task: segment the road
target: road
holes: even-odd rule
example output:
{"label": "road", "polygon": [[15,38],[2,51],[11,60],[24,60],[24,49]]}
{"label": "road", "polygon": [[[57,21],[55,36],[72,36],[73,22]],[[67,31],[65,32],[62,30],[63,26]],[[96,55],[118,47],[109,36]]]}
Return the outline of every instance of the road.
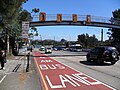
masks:
{"label": "road", "polygon": [[[62,65],[68,66],[74,70],[85,74],[86,75],[87,75],[103,83],[109,87],[112,87],[112,89],[120,90],[120,69],[119,71],[120,67],[120,61],[119,61],[114,65],[109,64],[111,63],[106,63],[102,65],[98,65],[94,62],[87,62],[86,59],[86,52],[77,52],[61,51],[53,51],[53,53],[51,54],[46,54],[46,55],[51,57],[53,61],[54,60],[57,61],[61,63],[62,63]],[[41,52],[43,56],[44,53],[45,52]],[[79,89],[75,89],[77,90],[81,90],[79,86]],[[67,88],[65,89],[63,90],[70,90]],[[65,71],[65,73],[66,73],[70,71]],[[97,89],[92,89],[95,90]],[[51,88],[50,90],[52,90]],[[43,76],[44,78],[44,75]],[[49,88],[49,85],[48,86]]]}
{"label": "road", "polygon": [[63,63],[75,69],[88,75],[102,82],[107,84],[108,85],[113,87],[119,90],[120,90],[120,69],[119,71],[120,67],[120,61],[118,61],[115,65],[111,65],[107,63],[103,65],[97,65],[96,63],[92,62],[87,62],[85,56],[76,56],[72,57],[66,57],[68,58],[64,57],[59,57],[59,58],[57,57],[53,58],[61,62],[62,63]]}
{"label": "road", "polygon": [[[59,50],[61,51],[54,51],[50,54],[46,54],[46,55],[51,57],[55,57],[68,56],[84,56],[88,53],[86,52],[77,52],[65,51]],[[44,51],[41,51],[42,54],[45,54]]]}
{"label": "road", "polygon": [[[86,88],[88,89],[83,89],[86,90],[91,90],[90,88],[91,86],[95,86],[96,87],[91,89],[94,90],[111,90],[115,89],[116,90],[120,90],[120,61],[119,61],[114,65],[110,65],[110,63],[106,63],[102,65],[98,65],[94,62],[87,62],[86,59],[85,55],[88,53],[84,52],[79,52],[61,51],[53,51],[53,53],[51,54],[45,54],[44,51],[38,52],[37,57],[34,57],[34,61],[32,57],[30,58],[32,63],[29,65],[32,65],[30,72],[26,73],[17,72],[15,73],[10,73],[5,76],[5,75],[1,78],[0,79],[0,90],[53,90],[54,87],[54,90],[59,90],[59,88],[63,90],[83,90],[81,87]],[[79,82],[78,83],[78,79],[73,78],[75,79],[70,78],[72,75],[76,75],[79,73],[82,73],[85,79],[81,78],[85,81]],[[89,80],[95,81],[96,81],[98,85],[93,85],[91,84]],[[50,68],[55,69],[59,69],[55,71],[49,70],[49,69]],[[82,84],[86,82],[87,82],[89,81],[89,83],[86,83],[87,85]],[[100,89],[101,87],[107,89]],[[68,75],[69,75],[69,79],[67,79]],[[87,77],[88,81],[85,80]],[[44,65],[45,63],[47,66],[47,67]],[[52,67],[50,66],[49,65],[49,64],[53,66]],[[42,70],[44,69],[48,69],[48,70]],[[101,84],[101,86],[99,86],[100,82]],[[51,57],[46,57],[46,56],[50,56]],[[83,87],[83,86],[87,86],[88,87]],[[60,78],[57,77],[59,76]],[[35,64],[34,62],[35,60]],[[75,74],[76,72],[77,74]],[[75,89],[76,88],[78,89]]]}

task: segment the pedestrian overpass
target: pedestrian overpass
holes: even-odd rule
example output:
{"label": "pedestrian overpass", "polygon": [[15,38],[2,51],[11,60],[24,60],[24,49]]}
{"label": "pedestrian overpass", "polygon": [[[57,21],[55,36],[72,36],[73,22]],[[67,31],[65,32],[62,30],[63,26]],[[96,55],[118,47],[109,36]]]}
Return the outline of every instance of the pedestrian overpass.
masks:
{"label": "pedestrian overpass", "polygon": [[55,14],[57,15],[53,14],[48,14],[41,12],[40,15],[35,16],[33,17],[33,21],[30,22],[30,27],[34,27],[35,25],[35,27],[40,26],[92,26],[99,27],[112,28],[116,28],[120,29],[120,20],[106,17],[95,16],[89,15],[83,15],[71,14],[73,15],[65,14]]}

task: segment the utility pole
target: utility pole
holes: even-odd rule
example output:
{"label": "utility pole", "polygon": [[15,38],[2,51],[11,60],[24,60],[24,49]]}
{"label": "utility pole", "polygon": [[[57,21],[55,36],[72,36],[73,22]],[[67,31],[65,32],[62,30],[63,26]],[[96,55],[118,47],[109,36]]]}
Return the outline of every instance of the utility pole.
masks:
{"label": "utility pole", "polygon": [[103,29],[101,29],[101,42],[103,45]]}

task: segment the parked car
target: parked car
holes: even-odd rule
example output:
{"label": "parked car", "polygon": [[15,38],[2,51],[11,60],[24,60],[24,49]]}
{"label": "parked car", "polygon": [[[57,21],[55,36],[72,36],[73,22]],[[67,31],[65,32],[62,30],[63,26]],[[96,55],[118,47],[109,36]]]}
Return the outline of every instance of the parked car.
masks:
{"label": "parked car", "polygon": [[52,48],[48,47],[45,48],[45,53],[52,53]]}
{"label": "parked car", "polygon": [[117,60],[119,60],[119,55],[118,57],[119,54],[116,48],[115,47],[107,46],[99,46],[101,47],[96,47],[89,52],[88,53],[86,57],[87,59],[87,61],[93,61],[91,60],[98,62],[96,63],[101,64],[105,62],[103,61],[110,62],[111,62],[112,65],[116,63]]}

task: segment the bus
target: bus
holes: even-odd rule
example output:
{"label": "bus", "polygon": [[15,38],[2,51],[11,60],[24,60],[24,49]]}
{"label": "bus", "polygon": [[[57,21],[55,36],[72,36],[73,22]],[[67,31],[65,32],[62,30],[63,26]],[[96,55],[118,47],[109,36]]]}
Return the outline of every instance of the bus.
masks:
{"label": "bus", "polygon": [[70,45],[70,48],[69,46],[70,51],[74,52],[78,52],[82,51],[82,46],[79,44],[73,44],[75,45]]}

